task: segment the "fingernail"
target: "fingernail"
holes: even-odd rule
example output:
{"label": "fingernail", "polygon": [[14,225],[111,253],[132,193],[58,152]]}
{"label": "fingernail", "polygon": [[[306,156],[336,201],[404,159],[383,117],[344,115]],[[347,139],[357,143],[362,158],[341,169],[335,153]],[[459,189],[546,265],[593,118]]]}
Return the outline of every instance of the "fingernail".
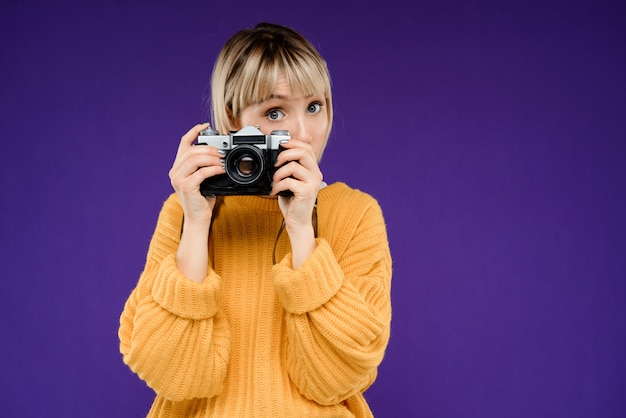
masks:
{"label": "fingernail", "polygon": [[226,155],[226,151],[224,150],[218,150],[218,154],[222,155]]}

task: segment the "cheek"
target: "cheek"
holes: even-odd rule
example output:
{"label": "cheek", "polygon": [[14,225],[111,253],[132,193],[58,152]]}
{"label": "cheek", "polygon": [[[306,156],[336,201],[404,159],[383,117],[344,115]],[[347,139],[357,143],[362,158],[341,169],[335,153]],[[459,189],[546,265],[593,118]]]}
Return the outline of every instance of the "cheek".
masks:
{"label": "cheek", "polygon": [[314,137],[311,145],[312,145],[314,151],[318,159],[319,160],[325,148],[327,140],[326,137],[326,129],[321,129]]}

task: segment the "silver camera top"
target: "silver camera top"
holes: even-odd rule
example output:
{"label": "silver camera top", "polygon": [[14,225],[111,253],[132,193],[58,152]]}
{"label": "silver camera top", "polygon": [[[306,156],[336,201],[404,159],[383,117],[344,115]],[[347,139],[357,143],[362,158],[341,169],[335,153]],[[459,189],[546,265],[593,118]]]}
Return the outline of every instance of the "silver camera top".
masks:
{"label": "silver camera top", "polygon": [[278,130],[272,131],[270,135],[266,135],[259,130],[258,126],[246,126],[238,131],[225,135],[220,135],[219,132],[211,128],[207,128],[201,132],[197,140],[197,144],[213,146],[222,150],[229,150],[239,145],[252,145],[261,149],[278,150],[281,143],[284,143],[290,139],[290,135],[288,131],[284,130]]}

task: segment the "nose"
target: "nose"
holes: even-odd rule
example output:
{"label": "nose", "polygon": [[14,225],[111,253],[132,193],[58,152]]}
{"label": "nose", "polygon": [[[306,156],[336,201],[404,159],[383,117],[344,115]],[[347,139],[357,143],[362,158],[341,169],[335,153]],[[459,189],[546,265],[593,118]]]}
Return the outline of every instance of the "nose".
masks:
{"label": "nose", "polygon": [[310,143],[312,139],[312,135],[311,130],[308,124],[311,122],[307,121],[305,116],[297,116],[292,119],[289,128],[290,135],[292,138],[300,140],[304,142]]}

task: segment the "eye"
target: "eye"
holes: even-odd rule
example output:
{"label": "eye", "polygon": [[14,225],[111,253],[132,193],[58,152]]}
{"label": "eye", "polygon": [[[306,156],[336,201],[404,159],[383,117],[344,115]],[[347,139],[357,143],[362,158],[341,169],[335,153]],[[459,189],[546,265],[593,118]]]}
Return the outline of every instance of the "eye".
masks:
{"label": "eye", "polygon": [[279,120],[285,117],[285,115],[283,111],[279,109],[270,109],[266,114],[266,115],[270,120],[275,121]]}
{"label": "eye", "polygon": [[321,102],[312,102],[312,103],[308,105],[307,112],[313,114],[318,113],[321,109],[323,105]]}

